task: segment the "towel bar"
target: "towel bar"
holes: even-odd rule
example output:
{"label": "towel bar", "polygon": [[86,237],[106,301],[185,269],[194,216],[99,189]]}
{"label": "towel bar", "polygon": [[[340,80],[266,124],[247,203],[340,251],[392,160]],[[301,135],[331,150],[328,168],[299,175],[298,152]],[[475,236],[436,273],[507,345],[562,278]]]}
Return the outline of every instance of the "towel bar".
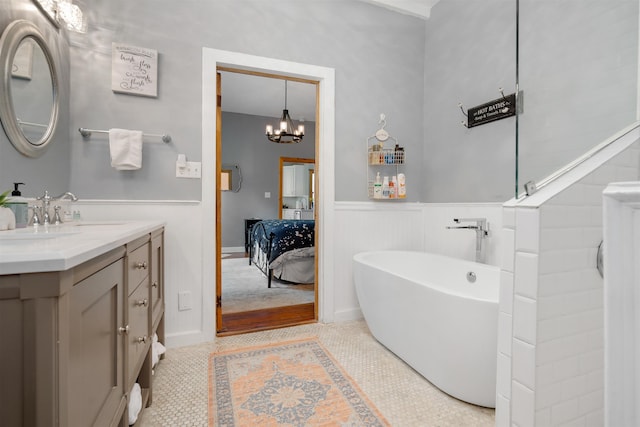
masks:
{"label": "towel bar", "polygon": [[[107,130],[98,130],[83,128],[81,126],[78,130],[81,135],[85,138],[89,138],[92,133],[102,133],[107,134],[110,132]],[[160,137],[164,143],[171,143],[171,136],[167,134],[153,134],[143,133],[143,136],[152,137]]]}

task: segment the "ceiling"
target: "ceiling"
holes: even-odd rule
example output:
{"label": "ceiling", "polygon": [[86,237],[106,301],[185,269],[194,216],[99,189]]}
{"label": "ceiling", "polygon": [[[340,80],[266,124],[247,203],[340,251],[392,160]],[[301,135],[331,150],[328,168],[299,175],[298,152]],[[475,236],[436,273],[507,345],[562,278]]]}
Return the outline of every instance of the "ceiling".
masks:
{"label": "ceiling", "polygon": [[[230,72],[222,72],[222,111],[278,118],[280,117],[284,108],[284,80]],[[316,85],[289,81],[287,89],[287,107],[293,120],[315,121],[315,110],[316,104],[315,93]],[[430,15],[430,9],[440,0],[360,0],[365,2],[379,6],[401,13],[427,19]]]}
{"label": "ceiling", "polygon": [[[269,117],[280,117],[285,104],[285,80],[223,71],[222,76],[222,111]],[[316,85],[291,81],[287,81],[287,106],[290,115],[293,120],[315,121],[316,93]]]}

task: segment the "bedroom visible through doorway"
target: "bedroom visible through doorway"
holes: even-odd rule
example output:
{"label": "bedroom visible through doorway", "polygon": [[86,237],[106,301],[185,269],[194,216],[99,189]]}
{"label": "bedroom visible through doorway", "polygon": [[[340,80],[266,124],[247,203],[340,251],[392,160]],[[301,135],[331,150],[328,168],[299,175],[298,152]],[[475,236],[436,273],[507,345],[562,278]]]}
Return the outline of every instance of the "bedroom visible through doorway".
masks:
{"label": "bedroom visible through doorway", "polygon": [[[216,335],[227,335],[313,322],[318,320],[317,258],[318,250],[314,227],[317,210],[309,209],[317,200],[317,145],[318,111],[317,104],[318,82],[310,80],[222,67],[218,67],[218,112],[216,186],[216,216],[217,232]],[[312,111],[304,116],[305,136],[299,144],[277,144],[267,140],[265,133],[265,123],[278,121],[274,117],[282,111],[283,95],[278,93],[267,97],[276,99],[276,105],[260,110],[260,106],[248,106],[246,97],[257,98],[267,95],[274,82],[280,85],[288,79],[288,107],[294,120],[299,120],[296,114],[300,111],[291,95],[295,95],[296,85],[307,87],[303,94],[311,94]],[[267,244],[251,232],[267,227],[267,232],[289,240],[287,227],[305,227],[308,232],[304,242],[295,242],[295,251],[279,254],[275,250],[268,254],[259,250],[274,243]],[[301,153],[309,164],[303,171],[286,171],[289,180],[295,172],[303,184],[298,182],[299,191],[283,193],[283,172],[280,157],[298,159]],[[229,165],[236,165],[241,172],[239,185],[233,184],[234,191],[226,191],[229,180],[238,181],[234,174],[225,174]],[[280,224],[284,214],[292,217],[289,224]],[[303,272],[290,275],[297,269]]]}

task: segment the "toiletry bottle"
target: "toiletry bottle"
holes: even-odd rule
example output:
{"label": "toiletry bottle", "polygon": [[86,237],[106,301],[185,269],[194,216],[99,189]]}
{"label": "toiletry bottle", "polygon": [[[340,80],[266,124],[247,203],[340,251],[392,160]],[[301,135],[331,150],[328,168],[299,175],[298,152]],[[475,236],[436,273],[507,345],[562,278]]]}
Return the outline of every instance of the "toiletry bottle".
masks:
{"label": "toiletry bottle", "polygon": [[397,193],[398,198],[405,198],[406,196],[406,179],[404,174],[400,173],[399,175],[398,173],[398,195]]}
{"label": "toiletry bottle", "polygon": [[388,176],[384,176],[383,180],[382,189],[382,198],[384,199],[389,198],[389,178]]}
{"label": "toiletry bottle", "polygon": [[16,222],[16,228],[25,228],[29,221],[28,201],[21,196],[21,192],[19,190],[19,185],[26,185],[23,183],[14,183],[14,190],[11,194],[11,196],[6,204],[6,206],[12,210],[15,216]]}
{"label": "toiletry bottle", "polygon": [[389,198],[391,199],[395,199],[396,197],[396,193],[397,183],[396,176],[392,176],[391,179],[391,181],[389,183]]}
{"label": "toiletry bottle", "polygon": [[376,199],[381,199],[382,197],[382,180],[378,171],[377,173],[374,185],[373,198]]}

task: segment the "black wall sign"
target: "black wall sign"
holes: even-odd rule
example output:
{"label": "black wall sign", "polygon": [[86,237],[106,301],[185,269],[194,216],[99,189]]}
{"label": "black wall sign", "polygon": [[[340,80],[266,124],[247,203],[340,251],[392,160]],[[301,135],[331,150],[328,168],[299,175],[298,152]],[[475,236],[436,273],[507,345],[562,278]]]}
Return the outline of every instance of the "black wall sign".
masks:
{"label": "black wall sign", "polygon": [[514,93],[475,107],[467,109],[467,126],[469,128],[513,116],[516,114],[516,98]]}

